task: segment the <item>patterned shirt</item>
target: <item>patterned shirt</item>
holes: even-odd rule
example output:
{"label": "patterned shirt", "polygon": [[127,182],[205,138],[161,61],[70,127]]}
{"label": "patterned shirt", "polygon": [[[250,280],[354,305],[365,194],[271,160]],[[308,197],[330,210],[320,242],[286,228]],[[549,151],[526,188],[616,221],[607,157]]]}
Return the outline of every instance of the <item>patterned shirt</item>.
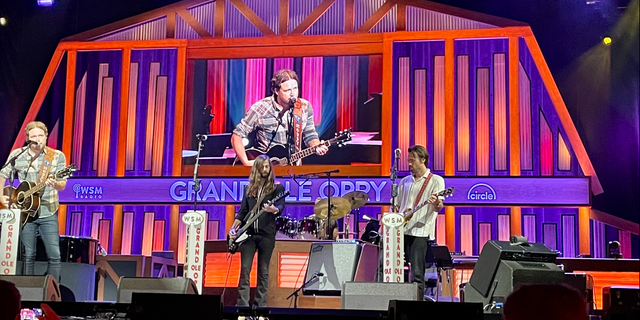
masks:
{"label": "patterned shirt", "polygon": [[[44,160],[47,149],[46,147],[43,152],[34,160],[28,151],[24,153],[17,158],[15,164],[15,168],[19,181],[28,181],[38,183],[38,175]],[[59,209],[59,195],[56,189],[48,186],[39,191],[40,195],[40,218],[51,216]],[[54,150],[55,154],[49,172],[50,176],[65,168],[66,164],[66,157],[60,150]],[[9,165],[0,171],[0,176],[9,180],[12,167]],[[16,149],[10,153],[8,160],[19,153],[22,149]],[[66,181],[66,177],[57,181]]]}
{"label": "patterned shirt", "polygon": [[[405,235],[410,235],[418,237],[428,237],[433,240],[435,237],[435,228],[438,209],[433,204],[428,204],[413,214],[411,218],[406,224],[404,229]],[[411,174],[403,178],[399,185],[399,208],[401,213],[408,208],[412,209],[420,191],[430,172],[428,168],[424,175],[416,179]],[[428,200],[433,193],[437,193],[445,189],[444,179],[440,176],[434,174],[429,181],[421,197],[418,202],[418,205]]]}
{"label": "patterned shirt", "polygon": [[[289,119],[291,115],[291,109],[284,112],[281,118],[279,117],[282,107],[276,103],[272,95],[257,102],[251,106],[244,117],[232,132],[243,138],[247,137],[252,131],[257,130],[256,137],[258,149],[265,151],[273,137],[273,143],[287,145],[287,134],[289,127]],[[302,120],[301,124],[303,129],[302,137],[304,144],[308,145],[311,140],[318,139],[313,118],[313,109],[310,103],[306,100],[299,98],[302,103]]]}

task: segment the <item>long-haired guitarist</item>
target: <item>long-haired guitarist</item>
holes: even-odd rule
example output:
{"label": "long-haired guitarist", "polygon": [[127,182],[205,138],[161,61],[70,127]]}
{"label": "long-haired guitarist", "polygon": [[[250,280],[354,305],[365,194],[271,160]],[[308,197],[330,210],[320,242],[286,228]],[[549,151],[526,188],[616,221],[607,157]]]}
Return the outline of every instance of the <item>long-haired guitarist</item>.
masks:
{"label": "long-haired guitarist", "polygon": [[[27,181],[40,184],[45,183],[46,187],[40,191],[40,206],[38,210],[38,218],[25,225],[20,235],[25,248],[24,265],[24,275],[34,275],[34,264],[36,253],[36,231],[40,234],[45,247],[48,258],[48,264],[47,273],[60,282],[60,256],[58,218],[56,214],[59,207],[58,191],[64,190],[66,186],[66,178],[57,179],[51,176],[66,167],[66,156],[60,151],[47,146],[48,130],[45,124],[39,121],[34,121],[27,124],[25,131],[29,150],[16,159],[14,168],[9,164],[0,173],[0,186],[4,186],[6,181],[13,172],[17,172],[18,179],[22,182]],[[0,197],[4,206],[10,204],[7,196]],[[22,149],[16,149],[10,154],[9,159],[18,154]]]}
{"label": "long-haired guitarist", "polygon": [[318,146],[315,150],[316,154],[323,155],[327,153],[328,147],[321,144],[315,128],[313,117],[313,109],[309,101],[299,98],[299,81],[295,70],[283,69],[276,72],[271,80],[271,87],[272,95],[265,98],[253,104],[233,131],[231,142],[239,160],[246,166],[252,166],[253,160],[248,159],[242,139],[255,131],[258,149],[266,152],[275,144],[288,146],[290,154],[302,150],[304,146],[313,147]]}
{"label": "long-haired guitarist", "polygon": [[239,250],[241,254],[241,269],[238,287],[237,306],[249,306],[250,292],[250,281],[249,277],[255,253],[258,252],[257,289],[254,296],[254,305],[260,307],[266,307],[269,282],[269,266],[271,257],[275,244],[276,227],[275,218],[283,212],[285,205],[284,196],[274,203],[269,202],[284,192],[284,186],[275,183],[273,167],[267,156],[261,155],[254,160],[249,179],[249,184],[246,189],[241,205],[230,231],[231,238],[235,234],[235,230],[243,226],[244,221],[250,220],[252,214],[260,214],[248,231],[250,237],[240,245]]}
{"label": "long-haired guitarist", "polygon": [[437,214],[443,207],[443,198],[437,197],[435,194],[445,189],[444,179],[440,176],[432,173],[427,167],[429,156],[426,149],[418,144],[408,148],[408,163],[411,174],[403,178],[399,185],[399,206],[400,212],[407,212],[428,200],[428,205],[424,206],[413,214],[404,227],[404,237],[405,255],[411,263],[412,282],[417,282],[420,294],[420,300],[424,297],[425,280],[424,276],[425,272],[426,256],[428,245],[428,239],[434,239]]}

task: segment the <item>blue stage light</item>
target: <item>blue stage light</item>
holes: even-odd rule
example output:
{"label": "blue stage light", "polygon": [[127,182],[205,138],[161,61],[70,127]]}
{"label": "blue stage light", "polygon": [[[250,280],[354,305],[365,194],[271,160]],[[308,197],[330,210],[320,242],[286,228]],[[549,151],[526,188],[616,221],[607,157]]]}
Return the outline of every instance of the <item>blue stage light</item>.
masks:
{"label": "blue stage light", "polygon": [[48,7],[53,6],[54,2],[54,0],[37,0],[37,4],[40,6],[43,6]]}

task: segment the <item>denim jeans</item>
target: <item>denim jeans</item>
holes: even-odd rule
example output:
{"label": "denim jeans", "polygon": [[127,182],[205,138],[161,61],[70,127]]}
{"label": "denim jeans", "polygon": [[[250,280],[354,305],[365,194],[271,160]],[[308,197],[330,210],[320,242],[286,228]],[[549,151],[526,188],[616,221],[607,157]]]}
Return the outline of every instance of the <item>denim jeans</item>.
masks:
{"label": "denim jeans", "polygon": [[258,307],[267,307],[267,294],[269,283],[269,266],[271,258],[275,245],[275,238],[258,235],[252,235],[249,239],[242,244],[239,248],[241,255],[241,269],[238,287],[238,295],[237,306],[245,307],[249,306],[250,294],[250,275],[252,264],[256,250],[258,253],[258,258],[257,265],[258,269],[257,276],[257,287],[254,298],[254,305]]}
{"label": "denim jeans", "polygon": [[24,263],[24,275],[33,275],[36,253],[36,231],[38,231],[44,244],[48,259],[48,263],[47,274],[53,276],[58,282],[60,281],[61,259],[59,241],[59,235],[58,218],[56,214],[43,218],[39,218],[32,222],[25,225],[20,234],[21,240],[25,248]]}
{"label": "denim jeans", "polygon": [[418,299],[422,301],[424,299],[425,287],[426,254],[429,246],[427,237],[418,237],[407,235],[404,236],[405,256],[406,258],[408,254],[408,260],[411,264],[411,282],[418,283],[419,296]]}

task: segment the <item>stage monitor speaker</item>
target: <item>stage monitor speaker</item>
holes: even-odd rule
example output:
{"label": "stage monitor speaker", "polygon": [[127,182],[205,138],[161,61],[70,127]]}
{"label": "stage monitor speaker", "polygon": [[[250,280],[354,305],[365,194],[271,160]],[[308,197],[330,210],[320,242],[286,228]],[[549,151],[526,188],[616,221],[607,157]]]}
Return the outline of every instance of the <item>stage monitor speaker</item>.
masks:
{"label": "stage monitor speaker", "polygon": [[438,302],[424,301],[413,301],[391,300],[388,307],[388,320],[421,320],[425,319],[436,320],[462,319],[469,320],[484,320],[484,315],[481,303]]}
{"label": "stage monitor speaker", "polygon": [[305,282],[310,282],[303,290],[303,294],[330,295],[339,296],[341,292],[343,283],[352,281],[367,282],[371,282],[375,281],[378,264],[378,247],[368,243],[364,243],[356,240],[351,241],[337,242],[315,242],[311,245],[309,257],[309,262],[305,277]]}
{"label": "stage monitor speaker", "polygon": [[21,301],[61,301],[61,297],[58,283],[51,275],[38,276],[32,275],[28,276],[20,275],[0,275],[0,280],[3,280],[14,283],[21,295]]}
{"label": "stage monitor speaker", "polygon": [[580,292],[583,298],[587,303],[588,307],[590,311],[594,310],[594,295],[593,297],[594,283],[593,277],[589,274],[585,273],[565,273],[565,278],[563,284],[573,288]]}
{"label": "stage monitor speaker", "polygon": [[555,263],[556,253],[543,244],[536,243],[517,245],[504,241],[488,241],[484,246],[476,264],[469,282],[470,286],[465,287],[464,301],[488,303],[492,301],[502,302],[517,286],[524,284],[559,284],[563,282],[565,277],[564,272]]}
{"label": "stage monitor speaker", "polygon": [[161,293],[184,294],[198,294],[197,288],[193,280],[186,278],[162,278],[140,277],[121,277],[117,289],[117,303],[131,303],[132,295],[134,293]]}
{"label": "stage monitor speaker", "polygon": [[155,293],[145,293],[133,292],[131,300],[131,307],[128,315],[132,320],[141,319],[208,319],[217,320],[222,319],[222,305],[220,295],[191,295],[177,294]]}
{"label": "stage monitor speaker", "polygon": [[603,304],[602,309],[606,311],[611,308],[627,308],[631,309],[635,308],[636,312],[640,307],[640,291],[638,287],[624,286],[604,286],[602,292],[602,298]]}
{"label": "stage monitor speaker", "polygon": [[342,309],[377,310],[388,310],[389,300],[418,300],[418,283],[391,283],[369,282],[344,282],[341,294],[341,305]]}

